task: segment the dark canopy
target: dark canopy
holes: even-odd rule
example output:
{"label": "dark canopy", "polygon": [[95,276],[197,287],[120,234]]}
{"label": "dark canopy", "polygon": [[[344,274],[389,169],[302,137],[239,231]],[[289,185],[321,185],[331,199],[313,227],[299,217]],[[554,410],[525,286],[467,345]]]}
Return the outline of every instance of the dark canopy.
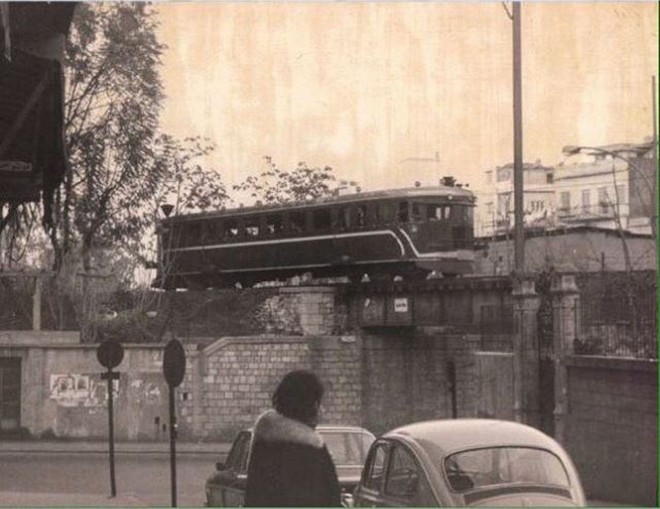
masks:
{"label": "dark canopy", "polygon": [[44,200],[44,221],[49,224],[54,191],[62,181],[67,163],[64,139],[63,115],[64,85],[63,72],[64,46],[76,4],[71,2],[10,2],[0,4],[0,205],[9,204],[10,208],[24,202]]}

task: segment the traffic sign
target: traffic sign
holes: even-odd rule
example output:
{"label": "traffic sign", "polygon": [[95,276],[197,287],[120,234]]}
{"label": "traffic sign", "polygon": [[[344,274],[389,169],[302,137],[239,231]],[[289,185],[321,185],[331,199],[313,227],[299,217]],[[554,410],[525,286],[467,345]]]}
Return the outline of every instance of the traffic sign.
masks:
{"label": "traffic sign", "polygon": [[165,378],[168,384],[173,387],[178,387],[183,380],[185,373],[186,362],[184,349],[180,341],[176,339],[171,339],[165,347],[163,362],[163,370]]}
{"label": "traffic sign", "polygon": [[123,359],[124,354],[124,350],[122,346],[119,342],[111,340],[105,340],[97,347],[97,358],[101,365],[110,370],[118,366]]}

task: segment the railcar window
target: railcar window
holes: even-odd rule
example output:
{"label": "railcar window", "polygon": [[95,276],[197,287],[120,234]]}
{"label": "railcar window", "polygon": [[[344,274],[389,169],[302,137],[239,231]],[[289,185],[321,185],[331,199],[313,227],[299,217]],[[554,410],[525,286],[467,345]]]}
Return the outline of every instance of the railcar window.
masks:
{"label": "railcar window", "polygon": [[224,233],[223,237],[226,239],[232,239],[238,237],[239,231],[238,224],[237,220],[229,219],[224,222]]}
{"label": "railcar window", "polygon": [[466,209],[468,208],[462,205],[456,205],[451,208],[451,210],[452,218],[458,220],[462,221],[466,219],[467,217],[467,212]]}
{"label": "railcar window", "polygon": [[174,225],[165,229],[165,236],[164,245],[166,249],[182,247],[182,240],[183,230],[180,225]]}
{"label": "railcar window", "polygon": [[313,226],[314,230],[319,231],[326,231],[330,229],[331,225],[331,213],[330,209],[318,209],[313,212]]}
{"label": "railcar window", "polygon": [[356,222],[358,227],[363,227],[366,225],[367,211],[366,205],[358,205],[356,208]]}
{"label": "railcar window", "polygon": [[399,202],[398,209],[398,221],[404,223],[409,221],[409,206],[408,202]]}
{"label": "railcar window", "polygon": [[208,243],[211,244],[216,243],[220,239],[222,239],[223,233],[222,224],[222,220],[214,219],[210,220],[206,223],[206,228]]}
{"label": "railcar window", "polygon": [[449,219],[452,215],[451,210],[453,209],[448,205],[435,204],[433,205],[429,205],[429,220],[445,220]]}
{"label": "railcar window", "polygon": [[246,236],[250,237],[254,237],[259,236],[260,230],[260,228],[259,223],[257,219],[252,219],[245,223],[245,232]]}
{"label": "railcar window", "polygon": [[201,223],[197,222],[190,222],[184,230],[185,233],[184,238],[184,245],[189,246],[197,245],[201,243],[201,234],[202,230],[201,227]]}
{"label": "railcar window", "polygon": [[281,216],[277,215],[273,215],[271,216],[267,216],[265,220],[265,232],[263,233],[270,234],[274,234],[276,235],[281,233],[283,229],[283,221]]}
{"label": "railcar window", "polygon": [[300,211],[296,212],[290,212],[290,229],[292,233],[301,233],[305,231],[306,216],[305,212]]}
{"label": "railcar window", "polygon": [[382,222],[389,222],[393,220],[395,216],[395,207],[394,203],[386,202],[382,202],[378,204],[379,215]]}
{"label": "railcar window", "polygon": [[338,212],[337,217],[337,224],[340,229],[350,229],[351,225],[351,211],[349,207],[341,207]]}
{"label": "railcar window", "polygon": [[380,211],[379,207],[377,203],[370,203],[368,206],[368,220],[370,224],[377,225],[381,223]]}
{"label": "railcar window", "polygon": [[413,221],[417,221],[426,220],[425,212],[427,212],[425,204],[416,203],[412,203],[411,208],[411,215]]}

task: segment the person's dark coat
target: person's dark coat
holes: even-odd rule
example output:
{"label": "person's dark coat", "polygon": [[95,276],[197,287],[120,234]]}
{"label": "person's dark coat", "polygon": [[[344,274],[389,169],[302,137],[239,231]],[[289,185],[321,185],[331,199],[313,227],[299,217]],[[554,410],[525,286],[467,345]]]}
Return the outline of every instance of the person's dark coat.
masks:
{"label": "person's dark coat", "polygon": [[262,415],[255,423],[253,445],[248,467],[245,505],[249,507],[323,507],[340,507],[340,488],[335,467],[330,455],[320,435],[307,425],[295,420],[287,418],[272,410]]}

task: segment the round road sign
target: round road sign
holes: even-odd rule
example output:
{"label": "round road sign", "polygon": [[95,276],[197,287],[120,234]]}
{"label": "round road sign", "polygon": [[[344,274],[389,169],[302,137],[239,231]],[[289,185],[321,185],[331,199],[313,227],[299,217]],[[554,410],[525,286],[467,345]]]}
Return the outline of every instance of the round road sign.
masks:
{"label": "round road sign", "polygon": [[124,350],[121,344],[116,341],[110,340],[105,340],[97,347],[97,359],[105,368],[110,369],[114,368],[120,364],[123,359],[124,354]]}
{"label": "round road sign", "polygon": [[179,386],[183,380],[185,373],[186,362],[184,349],[181,343],[175,339],[171,339],[165,347],[163,362],[163,370],[165,378],[168,384],[173,387]]}

